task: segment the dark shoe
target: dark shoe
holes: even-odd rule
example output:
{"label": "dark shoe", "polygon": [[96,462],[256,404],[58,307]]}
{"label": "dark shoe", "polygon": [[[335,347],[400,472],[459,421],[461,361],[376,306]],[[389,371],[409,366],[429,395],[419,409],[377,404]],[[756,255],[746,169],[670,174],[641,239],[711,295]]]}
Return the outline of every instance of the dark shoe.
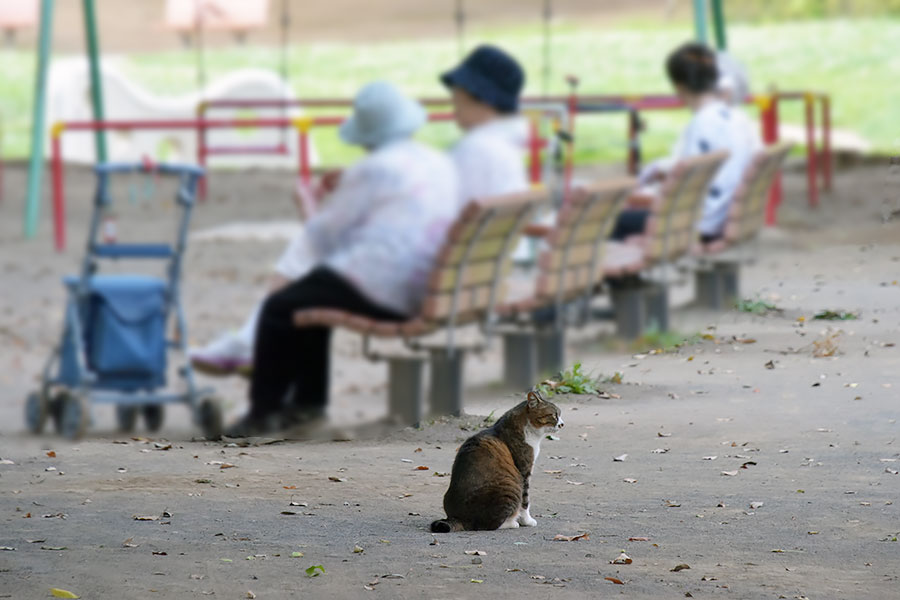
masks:
{"label": "dark shoe", "polygon": [[268,434],[279,430],[281,425],[276,415],[271,415],[259,416],[248,414],[237,422],[228,427],[223,434],[224,437],[235,438],[239,438],[256,437]]}

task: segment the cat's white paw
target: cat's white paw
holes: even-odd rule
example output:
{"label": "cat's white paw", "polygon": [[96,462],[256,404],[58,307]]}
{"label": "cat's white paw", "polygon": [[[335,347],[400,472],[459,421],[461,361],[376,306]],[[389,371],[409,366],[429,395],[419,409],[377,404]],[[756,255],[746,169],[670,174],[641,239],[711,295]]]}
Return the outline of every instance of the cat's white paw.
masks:
{"label": "cat's white paw", "polygon": [[516,528],[520,526],[518,519],[518,515],[514,515],[508,519],[502,524],[500,525],[499,529]]}
{"label": "cat's white paw", "polygon": [[519,523],[523,526],[529,527],[533,527],[537,525],[537,521],[529,515],[524,515],[519,518]]}
{"label": "cat's white paw", "polygon": [[529,527],[533,527],[537,525],[537,521],[530,515],[529,509],[525,509],[525,510],[519,513],[517,522],[523,526]]}

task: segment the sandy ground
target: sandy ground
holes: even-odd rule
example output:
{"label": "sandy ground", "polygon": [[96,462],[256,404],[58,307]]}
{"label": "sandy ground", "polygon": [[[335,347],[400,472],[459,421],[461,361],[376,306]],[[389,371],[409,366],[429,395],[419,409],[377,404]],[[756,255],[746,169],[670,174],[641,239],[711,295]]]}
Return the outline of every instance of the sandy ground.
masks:
{"label": "sandy ground", "polygon": [[[69,171],[71,251],[60,256],[51,251],[49,227],[33,242],[21,242],[21,194],[7,194],[0,211],[0,458],[0,497],[0,598],[48,598],[52,587],[70,590],[86,598],[475,598],[579,598],[618,595],[639,598],[896,598],[900,568],[900,458],[897,393],[900,382],[900,225],[883,223],[884,199],[897,181],[884,166],[839,172],[834,191],[813,214],[803,208],[802,174],[789,173],[782,226],[766,233],[759,261],[743,270],[743,296],[769,298],[785,311],[766,316],[677,309],[673,326],[685,333],[703,332],[713,337],[664,354],[635,353],[610,342],[605,323],[579,333],[568,353],[595,373],[624,372],[624,384],[606,386],[615,398],[557,397],[567,424],[558,441],[545,441],[531,487],[538,528],[431,536],[426,525],[441,514],[441,501],[455,449],[482,420],[481,415],[353,442],[281,443],[249,447],[194,441],[184,407],[170,409],[165,430],[153,440],[116,433],[110,409],[100,406],[90,438],[72,444],[50,434],[37,438],[22,434],[22,402],[59,331],[63,296],[58,276],[75,269],[92,181],[85,171]],[[185,297],[194,340],[204,340],[251,306],[279,243],[196,242],[188,254]],[[215,175],[212,201],[197,210],[195,229],[241,220],[291,219],[288,178],[265,173]],[[332,417],[340,423],[377,415],[384,411],[385,368],[360,359],[358,338],[341,334],[336,339]],[[519,399],[492,384],[501,372],[496,348],[468,362],[467,413],[497,415]],[[165,231],[171,211],[126,202],[120,214],[122,236],[129,232],[126,217],[137,217],[142,236]],[[233,415],[243,407],[244,382],[216,382]],[[810,320],[815,311],[826,308],[860,311],[860,320],[834,323]],[[836,357],[814,358],[814,345],[838,331]],[[22,190],[23,171],[11,169],[6,190]],[[591,534],[578,542],[551,541],[555,535]],[[628,565],[609,564],[623,549],[634,561]],[[325,573],[309,579],[304,570],[322,564]],[[679,303],[691,295],[689,286],[674,293]]]}

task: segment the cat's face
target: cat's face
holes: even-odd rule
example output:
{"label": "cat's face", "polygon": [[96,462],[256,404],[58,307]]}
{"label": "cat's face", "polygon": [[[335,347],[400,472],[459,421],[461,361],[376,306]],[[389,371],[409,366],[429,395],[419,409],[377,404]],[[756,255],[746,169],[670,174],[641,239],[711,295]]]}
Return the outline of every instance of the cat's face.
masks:
{"label": "cat's face", "polygon": [[554,404],[543,399],[539,393],[535,391],[528,392],[526,407],[526,414],[530,425],[535,429],[547,433],[554,433],[564,426],[564,422],[561,416],[560,409]]}

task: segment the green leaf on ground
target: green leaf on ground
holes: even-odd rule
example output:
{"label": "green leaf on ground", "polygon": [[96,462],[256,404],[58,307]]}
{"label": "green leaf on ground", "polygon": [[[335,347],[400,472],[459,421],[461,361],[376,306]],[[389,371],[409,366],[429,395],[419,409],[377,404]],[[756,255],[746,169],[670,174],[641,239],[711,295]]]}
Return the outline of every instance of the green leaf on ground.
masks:
{"label": "green leaf on ground", "polygon": [[313,565],[305,569],[306,576],[310,578],[316,577],[320,575],[325,573],[325,568],[321,565]]}

